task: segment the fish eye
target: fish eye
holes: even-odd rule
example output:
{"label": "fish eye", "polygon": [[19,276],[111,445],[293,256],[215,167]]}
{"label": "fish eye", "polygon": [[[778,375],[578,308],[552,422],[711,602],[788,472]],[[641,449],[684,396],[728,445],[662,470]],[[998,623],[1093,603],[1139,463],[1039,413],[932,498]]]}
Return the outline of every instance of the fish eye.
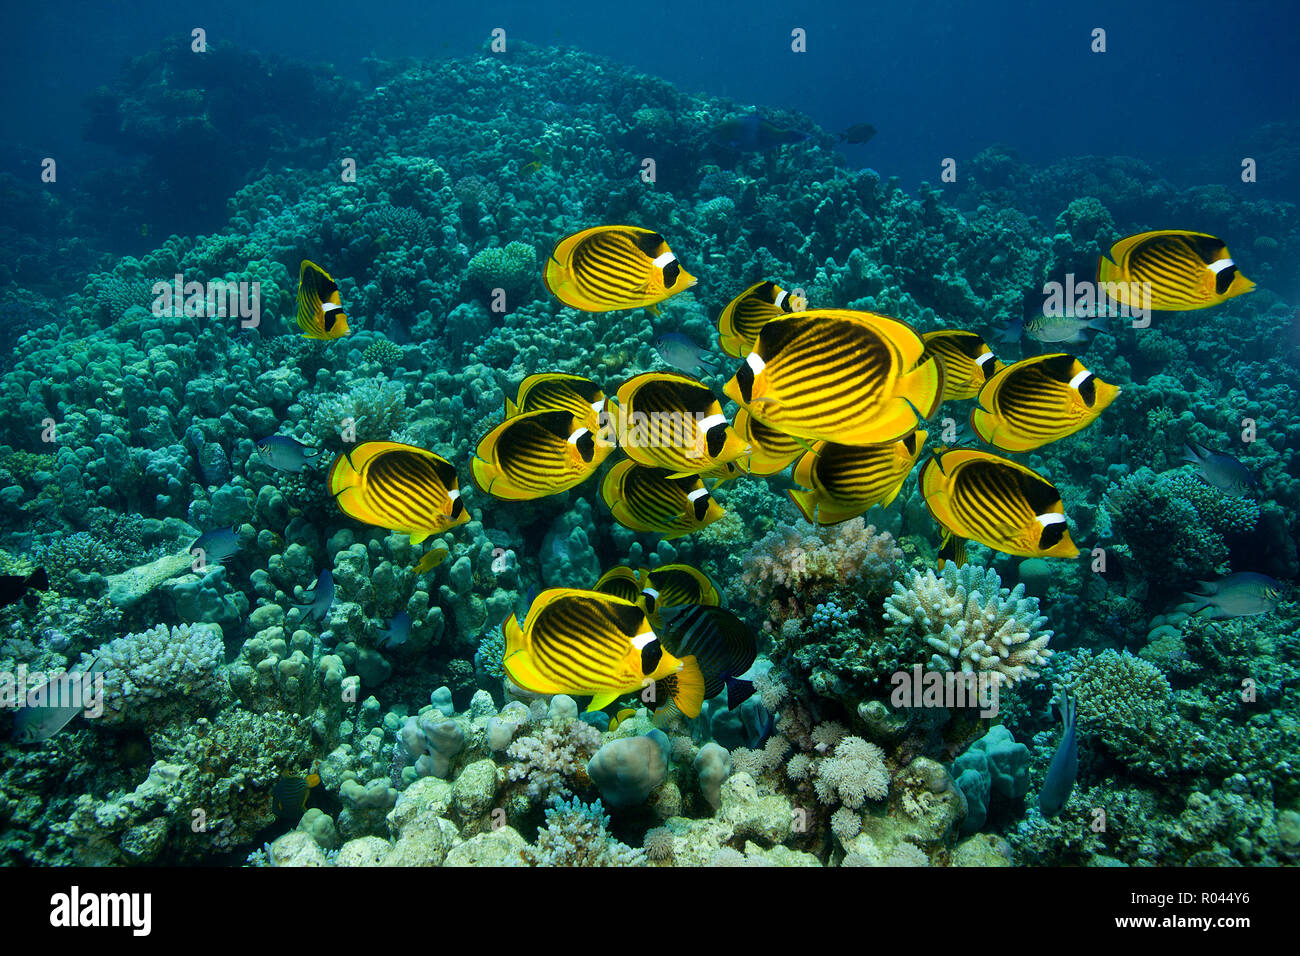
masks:
{"label": "fish eye", "polygon": [[649,642],[641,651],[642,669],[643,674],[650,674],[655,671],[662,657],[663,652],[659,641],[656,639]]}
{"label": "fish eye", "polygon": [[916,433],[913,431],[903,438],[903,444],[909,455],[916,455]]}
{"label": "fish eye", "polygon": [[653,614],[655,609],[656,601],[656,597],[648,591],[642,591],[647,614]]}
{"label": "fish eye", "polygon": [[724,423],[719,423],[708,430],[707,435],[707,451],[710,458],[716,458],[721,452],[725,443],[727,425]]}
{"label": "fish eye", "polygon": [[1090,376],[1078,385],[1079,393],[1085,403],[1088,407],[1092,407],[1096,401],[1096,395],[1095,376]]}
{"label": "fish eye", "polygon": [[702,521],[707,513],[711,498],[707,493],[697,497],[694,501],[694,513],[696,521]]}
{"label": "fish eye", "polygon": [[584,462],[589,463],[593,460],[595,447],[595,441],[594,437],[590,431],[584,430],[583,434],[576,440],[575,444]]}
{"label": "fish eye", "polygon": [[1237,273],[1237,268],[1234,264],[1219,271],[1216,276],[1216,294],[1222,295],[1226,293]]}
{"label": "fish eye", "polygon": [[666,288],[671,288],[676,284],[679,278],[681,269],[678,262],[675,260],[666,265],[663,270],[664,284]]}
{"label": "fish eye", "polygon": [[454,519],[460,516],[465,511],[465,506],[459,496],[453,501],[450,513],[450,517]]}
{"label": "fish eye", "polygon": [[1041,533],[1039,543],[1039,547],[1045,551],[1049,550],[1062,541],[1067,530],[1067,526],[1064,521],[1060,521],[1044,526]]}
{"label": "fish eye", "polygon": [[745,403],[749,403],[752,399],[752,395],[754,379],[754,373],[752,368],[747,361],[739,369],[736,374],[736,380],[742,398]]}

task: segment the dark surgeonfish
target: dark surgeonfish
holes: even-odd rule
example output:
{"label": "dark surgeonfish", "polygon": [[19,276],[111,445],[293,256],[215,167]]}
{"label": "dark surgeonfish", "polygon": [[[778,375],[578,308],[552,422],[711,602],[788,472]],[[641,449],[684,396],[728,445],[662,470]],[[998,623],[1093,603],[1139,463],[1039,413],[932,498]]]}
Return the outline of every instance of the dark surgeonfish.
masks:
{"label": "dark surgeonfish", "polygon": [[31,591],[48,591],[50,586],[46,570],[42,567],[27,575],[0,575],[0,607],[6,607],[21,600],[29,607],[35,607],[37,602],[36,595]]}
{"label": "dark surgeonfish", "polygon": [[743,116],[729,118],[718,125],[715,131],[715,136],[718,141],[739,150],[748,152],[769,150],[784,145],[806,141],[811,138],[810,134],[796,130],[782,128],[764,119],[757,112]]}
{"label": "dark surgeonfish", "polygon": [[1197,443],[1193,443],[1184,447],[1184,456],[1182,460],[1196,466],[1196,470],[1204,480],[1219,490],[1242,497],[1249,495],[1258,488],[1257,480],[1248,468],[1233,456],[1212,451]]}
{"label": "dark surgeonfish", "polygon": [[382,636],[378,643],[379,648],[392,650],[405,644],[409,638],[412,622],[410,615],[405,611],[399,611],[394,615],[386,629],[382,632]]}
{"label": "dark surgeonfish", "polygon": [[240,548],[238,537],[238,525],[231,528],[221,528],[210,530],[202,534],[190,547],[190,553],[197,555],[201,550],[204,563],[208,564],[223,562],[238,552]]}
{"label": "dark surgeonfish", "polygon": [[305,616],[309,616],[318,621],[325,620],[334,602],[335,594],[335,588],[329,568],[321,570],[309,604],[295,605]]}
{"label": "dark surgeonfish", "polygon": [[1063,724],[1063,736],[1051,762],[1039,798],[1039,806],[1043,815],[1050,818],[1060,814],[1068,800],[1077,776],[1078,768],[1078,756],[1076,730],[1076,701],[1062,688],[1058,702]]}
{"label": "dark surgeonfish", "polygon": [[877,131],[873,125],[866,123],[856,123],[839,134],[839,142],[853,144],[865,144],[876,135]]}

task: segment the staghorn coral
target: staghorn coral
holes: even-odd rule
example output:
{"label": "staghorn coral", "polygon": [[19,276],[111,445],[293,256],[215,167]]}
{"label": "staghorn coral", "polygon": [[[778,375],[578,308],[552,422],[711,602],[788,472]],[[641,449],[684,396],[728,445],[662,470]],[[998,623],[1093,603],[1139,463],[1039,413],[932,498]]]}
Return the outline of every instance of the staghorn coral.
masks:
{"label": "staghorn coral", "polygon": [[1052,653],[1047,647],[1053,631],[1042,629],[1047,620],[1039,615],[1039,599],[1025,596],[1023,583],[1010,592],[1003,587],[996,571],[968,564],[959,569],[949,561],[939,577],[931,570],[910,572],[903,582],[895,582],[893,594],[886,599],[884,618],[889,623],[885,632],[900,638],[910,632],[918,633],[936,652],[929,661],[932,669],[991,674],[1001,684],[1014,684],[1023,679],[1039,676],[1032,668],[1043,664]]}
{"label": "staghorn coral", "polygon": [[574,798],[568,801],[560,800],[545,812],[546,826],[539,830],[536,845],[524,851],[530,863],[540,866],[578,866],[591,867],[644,865],[646,850],[631,848],[608,835],[609,817],[600,800],[587,805]]}

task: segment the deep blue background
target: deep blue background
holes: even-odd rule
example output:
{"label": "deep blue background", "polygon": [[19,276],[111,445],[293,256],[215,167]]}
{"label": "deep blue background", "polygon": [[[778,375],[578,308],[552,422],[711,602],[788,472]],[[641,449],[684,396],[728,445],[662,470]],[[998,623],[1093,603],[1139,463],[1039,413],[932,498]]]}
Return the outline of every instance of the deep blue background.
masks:
{"label": "deep blue background", "polygon": [[[479,50],[492,27],[503,26],[511,38],[573,45],[666,77],[684,88],[726,94],[746,103],[800,108],[829,130],[866,120],[881,131],[872,143],[845,148],[851,162],[902,176],[906,184],[935,179],[943,156],[966,157],[989,144],[1008,143],[1033,162],[1077,154],[1134,154],[1176,173],[1178,163],[1210,153],[1227,156],[1244,133],[1267,121],[1300,119],[1300,72],[1293,47],[1300,23],[1300,3],[1281,1],[1166,0],[1075,4],[1021,0],[792,3],[756,0],[747,3],[665,0],[552,3],[290,1],[277,3],[57,2],[11,6],[0,34],[0,160],[13,171],[14,156],[78,154],[84,94],[112,77],[126,57],[154,49],[161,37],[204,26],[211,41],[223,37],[257,50],[333,64],[341,73],[361,79],[363,55],[439,57]],[[798,25],[808,32],[808,53],[790,53],[790,30]],[[1099,25],[1107,30],[1108,53],[1090,53],[1090,31]],[[1227,166],[1224,179],[1236,178],[1240,168]]]}

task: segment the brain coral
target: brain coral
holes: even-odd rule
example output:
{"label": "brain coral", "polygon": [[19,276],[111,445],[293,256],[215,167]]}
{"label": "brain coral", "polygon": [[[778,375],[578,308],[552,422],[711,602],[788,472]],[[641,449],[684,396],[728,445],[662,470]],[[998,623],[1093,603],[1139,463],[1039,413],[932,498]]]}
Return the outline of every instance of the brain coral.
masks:
{"label": "brain coral", "polygon": [[1039,614],[1039,599],[1025,596],[1023,583],[1011,591],[1001,587],[997,571],[968,564],[958,570],[950,561],[939,577],[931,570],[910,572],[903,581],[894,583],[894,593],[885,600],[886,632],[900,638],[913,631],[936,651],[929,662],[934,669],[993,674],[1001,685],[1039,676],[1032,668],[1044,663],[1052,653],[1047,647],[1053,631],[1042,629],[1047,620]]}

